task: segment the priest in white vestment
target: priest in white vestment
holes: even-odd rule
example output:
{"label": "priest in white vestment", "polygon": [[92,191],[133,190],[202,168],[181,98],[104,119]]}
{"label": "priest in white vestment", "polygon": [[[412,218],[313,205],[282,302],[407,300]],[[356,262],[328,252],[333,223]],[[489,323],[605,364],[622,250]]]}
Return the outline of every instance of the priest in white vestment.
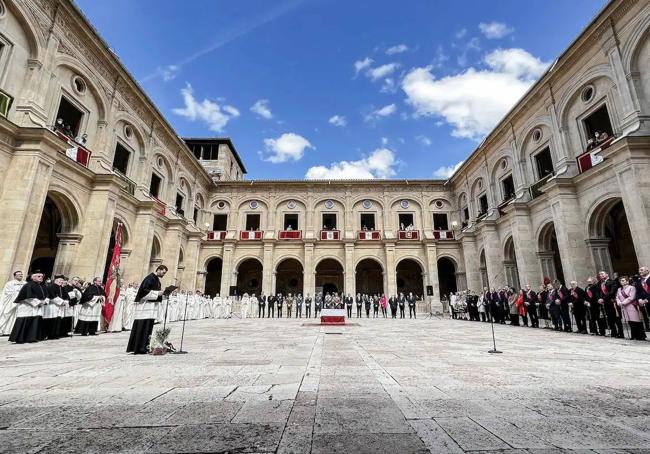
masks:
{"label": "priest in white vestment", "polygon": [[216,319],[222,318],[222,311],[223,301],[219,293],[217,293],[213,300],[214,304],[214,318],[218,318]]}
{"label": "priest in white vestment", "polygon": [[7,282],[4,286],[0,302],[0,336],[9,335],[11,332],[16,319],[16,312],[17,306],[14,302],[21,288],[25,285],[26,281],[24,279],[22,271],[17,271],[13,273],[13,279]]}
{"label": "priest in white vestment", "polygon": [[250,299],[249,295],[246,292],[241,299],[240,304],[240,308],[241,318],[244,319],[248,317],[248,313],[249,309]]}
{"label": "priest in white vestment", "polygon": [[124,325],[124,319],[126,303],[126,288],[120,288],[120,292],[113,309],[113,314],[107,330],[109,332],[122,332]]}

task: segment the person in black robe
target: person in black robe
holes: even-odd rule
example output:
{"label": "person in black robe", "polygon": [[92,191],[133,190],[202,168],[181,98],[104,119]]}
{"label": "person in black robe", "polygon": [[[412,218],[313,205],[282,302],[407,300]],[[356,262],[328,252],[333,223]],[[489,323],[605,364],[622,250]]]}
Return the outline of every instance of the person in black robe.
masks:
{"label": "person in black robe", "polygon": [[348,318],[352,318],[352,309],[354,300],[352,296],[348,293],[347,295],[344,299],[347,312],[347,316]]}
{"label": "person in black robe", "polygon": [[578,286],[576,281],[572,281],[571,284],[570,299],[573,309],[574,318],[576,323],[578,333],[583,334],[587,334],[586,317],[586,308],[585,303],[587,296],[584,290]]}
{"label": "person in black robe", "polygon": [[391,313],[391,317],[396,320],[397,312],[397,297],[392,295],[389,299],[389,304]]}
{"label": "person in black robe", "polygon": [[539,328],[538,307],[538,301],[536,293],[531,289],[530,285],[526,285],[523,293],[524,297],[524,303],[526,307],[526,311],[530,320],[530,326],[534,328]]}
{"label": "person in black robe", "polygon": [[605,336],[606,334],[606,321],[604,315],[603,305],[597,301],[601,300],[600,287],[595,278],[589,277],[587,280],[587,285],[585,289],[586,297],[586,302],[589,306],[589,313],[590,317],[589,322],[589,334]]}
{"label": "person in black robe", "polygon": [[311,308],[313,300],[309,293],[308,293],[305,298],[304,302],[305,306],[305,314],[306,318],[311,318]]}
{"label": "person in black robe", "polygon": [[64,279],[64,275],[56,275],[51,283],[47,286],[49,303],[53,307],[54,307],[58,315],[48,318],[43,318],[42,323],[43,326],[41,332],[43,339],[57,339],[61,337],[61,327],[65,309],[66,302],[69,300],[69,295],[65,292],[63,287]]}
{"label": "person in black robe", "polygon": [[643,317],[643,321],[645,326],[645,331],[650,331],[650,269],[645,266],[639,267],[639,276],[635,280],[635,284],[637,288],[637,294],[640,312]]}
{"label": "person in black robe", "polygon": [[19,344],[26,343],[38,342],[41,336],[42,306],[46,304],[47,290],[43,282],[44,276],[40,271],[35,271],[31,276],[29,281],[21,288],[13,304],[18,304],[16,312],[16,319],[11,333],[9,337],[9,341]]}
{"label": "person in black robe", "polygon": [[623,327],[621,320],[620,310],[615,301],[616,293],[618,289],[618,285],[615,280],[609,278],[609,274],[604,271],[600,271],[598,274],[598,278],[600,287],[600,294],[599,303],[603,304],[608,325],[609,325],[611,337],[624,338]]}
{"label": "person in black robe", "polygon": [[364,306],[366,314],[366,318],[370,318],[370,310],[372,302],[372,298],[369,295],[365,294],[364,293],[363,298]]}
{"label": "person in black robe", "polygon": [[404,319],[405,317],[405,311],[406,299],[403,293],[400,293],[398,299],[398,305],[400,313],[400,319]]}
{"label": "person in black robe", "polygon": [[[92,335],[96,335],[98,330],[101,317],[101,306],[106,296],[104,290],[101,285],[101,279],[97,277],[98,278],[93,279],[93,283],[86,288],[83,293],[80,302],[82,305],[91,303],[93,304],[92,308],[82,307],[77,324],[75,328],[75,334],[79,334],[85,336]],[[87,317],[87,321],[83,319]]]}
{"label": "person in black robe", "polygon": [[68,282],[64,283],[63,288],[64,293],[68,296],[68,302],[64,310],[64,315],[62,319],[61,318],[59,337],[67,337],[70,333],[74,331],[74,308],[80,301],[82,293],[79,287],[79,277],[74,277]]}
{"label": "person in black robe", "polygon": [[569,305],[570,301],[570,291],[560,282],[556,280],[556,289],[555,296],[556,300],[560,299],[560,316],[562,321],[563,327],[564,332],[572,332],[572,328]]}
{"label": "person in black robe", "polygon": [[[160,279],[167,273],[168,269],[165,265],[159,265],[154,272],[145,277],[138,289],[135,300],[136,305],[135,312],[135,317],[126,351],[136,354],[147,354],[149,345],[150,339],[156,319],[158,310],[158,303],[162,301],[163,293],[161,290],[161,284]],[[168,287],[165,291],[169,293],[175,289],[174,287]]]}
{"label": "person in black robe", "polygon": [[549,322],[549,313],[547,305],[548,295],[548,291],[544,285],[540,285],[538,294],[537,295],[538,309],[539,319],[544,320],[544,329],[550,329]]}
{"label": "person in black robe", "polygon": [[282,318],[283,316],[283,310],[284,298],[282,294],[278,293],[276,300],[278,318]]}
{"label": "person in black robe", "polygon": [[315,295],[315,299],[314,304],[315,302],[314,310],[315,314],[315,318],[318,318],[321,311],[322,306],[323,302],[323,298],[322,293],[321,294],[320,292]]}

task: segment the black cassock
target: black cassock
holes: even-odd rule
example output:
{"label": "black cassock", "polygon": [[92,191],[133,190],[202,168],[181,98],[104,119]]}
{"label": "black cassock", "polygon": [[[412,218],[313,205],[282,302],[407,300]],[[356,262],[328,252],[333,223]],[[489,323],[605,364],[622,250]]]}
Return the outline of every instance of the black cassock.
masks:
{"label": "black cassock", "polygon": [[[99,321],[89,321],[78,319],[74,332],[85,336],[90,335],[96,335],[99,328]],[[93,284],[86,288],[82,295],[80,303],[83,304],[89,302],[96,296],[100,296],[104,297],[106,296],[101,286]]]}
{"label": "black cassock", "polygon": [[[21,316],[17,317],[9,338],[9,342],[22,343],[26,343],[37,342],[41,336],[41,325],[42,317],[39,315],[33,315],[29,316]],[[43,284],[32,281],[28,281],[20,290],[13,304],[18,304],[25,300],[35,299],[43,301],[47,298],[47,290]],[[33,314],[38,312],[34,307]]]}
{"label": "black cassock", "polygon": [[[135,300],[136,304],[136,318],[133,323],[127,348],[127,352],[132,352],[135,354],[144,354],[148,353],[149,340],[152,333],[155,322],[155,316],[150,318],[138,318],[138,303],[152,291],[161,291],[161,281],[155,273],[151,273],[144,279],[138,289]],[[162,293],[160,293],[157,299],[152,301],[162,301]]]}

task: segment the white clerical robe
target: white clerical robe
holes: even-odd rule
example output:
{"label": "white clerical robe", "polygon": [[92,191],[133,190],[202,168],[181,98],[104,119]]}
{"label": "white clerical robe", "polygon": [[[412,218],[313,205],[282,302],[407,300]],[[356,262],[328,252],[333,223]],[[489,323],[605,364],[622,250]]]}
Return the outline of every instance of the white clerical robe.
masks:
{"label": "white clerical robe", "polygon": [[21,288],[25,285],[26,281],[20,281],[14,279],[6,283],[4,287],[0,302],[0,335],[8,335],[11,333],[16,317],[17,304],[13,304]]}
{"label": "white clerical robe", "polygon": [[108,328],[108,332],[121,332],[124,326],[124,315],[126,303],[126,291],[124,288],[120,288],[120,293],[114,306],[113,310],[113,314],[110,322]]}
{"label": "white clerical robe", "polygon": [[81,305],[81,308],[79,312],[79,320],[83,321],[92,322],[101,322],[101,313],[102,307],[105,302],[105,296],[94,296],[91,300]]}
{"label": "white clerical robe", "polygon": [[125,290],[125,303],[124,318],[123,325],[125,330],[131,330],[133,324],[135,313],[135,298],[137,294],[137,289],[130,287]]}
{"label": "white clerical robe", "polygon": [[227,297],[225,301],[225,305],[224,318],[229,318],[231,317],[232,307],[232,299],[231,297]]}
{"label": "white clerical robe", "polygon": [[214,314],[214,318],[222,318],[222,309],[223,301],[221,297],[220,296],[216,296],[213,300],[215,309]]}
{"label": "white clerical robe", "polygon": [[241,318],[244,319],[248,317],[248,313],[249,309],[250,299],[248,295],[244,295],[241,300],[240,302],[240,306]]}
{"label": "white clerical robe", "polygon": [[156,301],[158,297],[162,292],[152,290],[146,295],[142,297],[141,301],[136,303],[134,320],[152,319],[157,319],[159,312],[160,302]]}

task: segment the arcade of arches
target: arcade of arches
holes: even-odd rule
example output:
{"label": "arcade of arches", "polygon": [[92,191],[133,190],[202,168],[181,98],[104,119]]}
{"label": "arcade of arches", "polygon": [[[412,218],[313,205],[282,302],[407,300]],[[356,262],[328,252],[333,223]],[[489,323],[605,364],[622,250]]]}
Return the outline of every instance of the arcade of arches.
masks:
{"label": "arcade of arches", "polygon": [[320,261],[317,265],[315,271],[315,285],[317,293],[319,290],[323,293],[338,293],[343,292],[344,286],[344,275],[343,266],[337,260],[329,258]]}
{"label": "arcade of arches", "polygon": [[396,269],[397,289],[398,293],[403,293],[405,294],[412,293],[417,296],[424,296],[425,294],[423,275],[423,271],[419,263],[411,259],[404,259],[398,263]]}
{"label": "arcade of arches", "polygon": [[458,291],[456,271],[456,265],[449,257],[442,257],[437,261],[439,282],[439,293],[441,297],[448,300],[451,293]]}
{"label": "arcade of arches", "polygon": [[382,267],[379,262],[373,259],[363,259],[356,265],[355,274],[356,283],[355,287],[357,293],[366,294],[382,294],[384,287],[383,283],[384,279]]}
{"label": "arcade of arches", "polygon": [[295,295],[303,292],[303,268],[301,263],[297,260],[292,258],[288,258],[279,263],[276,269],[276,293],[281,293],[285,295],[290,294]]}
{"label": "arcade of arches", "polygon": [[222,274],[223,260],[219,257],[215,257],[210,260],[207,264],[206,269],[206,277],[205,292],[206,294],[214,296],[220,293],[221,289],[221,284]]}
{"label": "arcade of arches", "polygon": [[241,263],[237,269],[236,295],[242,295],[246,293],[260,295],[262,290],[263,269],[262,264],[258,259],[246,259]]}

